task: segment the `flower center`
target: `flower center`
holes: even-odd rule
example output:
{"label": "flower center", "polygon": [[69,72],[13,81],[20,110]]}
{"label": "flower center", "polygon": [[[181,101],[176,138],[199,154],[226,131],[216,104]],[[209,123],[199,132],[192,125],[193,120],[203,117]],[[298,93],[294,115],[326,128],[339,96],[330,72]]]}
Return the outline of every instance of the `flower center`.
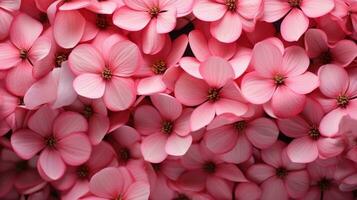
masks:
{"label": "flower center", "polygon": [[123,195],[121,194],[119,194],[117,198],[114,199],[116,200],[123,200]]}
{"label": "flower center", "polygon": [[342,108],[346,108],[348,106],[349,102],[349,97],[345,95],[341,95],[337,97],[337,102],[338,106]]}
{"label": "flower center", "polygon": [[323,191],[328,190],[331,186],[331,181],[328,179],[324,177],[325,178],[322,178],[319,182],[318,180],[317,184],[321,191]]}
{"label": "flower center", "polygon": [[284,167],[280,167],[276,169],[276,175],[277,177],[282,179],[286,177],[288,173],[288,172]]}
{"label": "flower center", "polygon": [[86,118],[90,118],[93,114],[94,112],[92,106],[88,105],[85,105],[82,113]]}
{"label": "flower center", "polygon": [[88,178],[89,174],[89,167],[85,165],[82,165],[78,167],[76,171],[77,176],[81,179],[83,179]]}
{"label": "flower center", "polygon": [[214,102],[216,101],[219,100],[219,94],[220,90],[215,88],[211,88],[210,90],[209,88],[207,99],[209,100],[207,101]]}
{"label": "flower center", "polygon": [[102,71],[102,78],[106,80],[111,80],[112,76],[112,71],[110,69],[106,68]]}
{"label": "flower center", "polygon": [[55,148],[57,141],[55,137],[53,136],[49,136],[45,138],[45,145],[50,148]]}
{"label": "flower center", "polygon": [[235,123],[234,124],[234,128],[239,132],[243,131],[246,127],[247,125],[245,121],[239,121]]}
{"label": "flower center", "polygon": [[20,57],[23,61],[24,60],[28,58],[28,51],[24,49],[21,49],[20,52]]}
{"label": "flower center", "polygon": [[28,167],[28,162],[26,160],[22,160],[22,161],[17,162],[15,166],[15,170],[18,172],[20,172],[26,170]]}
{"label": "flower center", "polygon": [[161,164],[159,163],[151,163],[152,168],[153,166],[154,171],[158,172],[158,170],[159,172],[161,168]]}
{"label": "flower center", "polygon": [[301,3],[302,0],[288,0],[288,4],[289,3],[291,7],[299,7]]}
{"label": "flower center", "polygon": [[275,75],[273,79],[276,85],[279,86],[284,84],[285,77],[279,74]]}
{"label": "flower center", "polygon": [[102,14],[97,14],[96,17],[96,26],[100,29],[106,29],[108,26],[108,24],[106,16]]}
{"label": "flower center", "polygon": [[55,65],[57,68],[61,67],[61,64],[68,59],[68,54],[64,53],[58,53],[56,57],[55,58]]}
{"label": "flower center", "polygon": [[180,194],[175,198],[172,200],[190,200],[190,198],[184,194]]}
{"label": "flower center", "polygon": [[216,170],[216,164],[214,162],[210,161],[206,162],[203,166],[203,170],[208,173],[211,174],[215,172]]}
{"label": "flower center", "polygon": [[326,52],[321,53],[319,57],[321,63],[323,64],[327,64],[331,63],[333,59],[331,54],[330,51],[326,51]]}
{"label": "flower center", "polygon": [[166,63],[162,60],[160,60],[156,62],[152,65],[152,70],[155,74],[159,75],[160,74],[164,74],[167,69]]}
{"label": "flower center", "polygon": [[153,7],[148,11],[151,17],[152,18],[156,18],[160,12],[160,8],[155,6]]}
{"label": "flower center", "polygon": [[119,150],[119,154],[120,160],[121,160],[125,162],[129,160],[130,160],[131,156],[130,151],[128,148],[122,148]]}
{"label": "flower center", "polygon": [[319,129],[318,128],[314,126],[313,128],[312,126],[308,133],[310,137],[314,140],[315,140],[319,139],[320,135]]}
{"label": "flower center", "polygon": [[165,134],[169,134],[168,135],[172,133],[173,127],[173,123],[170,121],[165,121],[162,123],[162,127],[161,131]]}
{"label": "flower center", "polygon": [[47,23],[48,21],[48,17],[47,13],[43,12],[42,11],[39,15],[39,21],[42,23]]}
{"label": "flower center", "polygon": [[228,10],[231,11],[235,11],[236,9],[236,0],[226,0],[225,3],[226,5]]}

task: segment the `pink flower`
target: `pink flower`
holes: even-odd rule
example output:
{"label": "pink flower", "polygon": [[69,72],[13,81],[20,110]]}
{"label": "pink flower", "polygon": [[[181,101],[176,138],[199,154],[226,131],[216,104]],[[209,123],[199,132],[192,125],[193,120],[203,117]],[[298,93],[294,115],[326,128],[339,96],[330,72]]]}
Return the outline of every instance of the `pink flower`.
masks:
{"label": "pink flower", "polygon": [[[203,21],[211,22],[210,27],[210,31],[213,36],[214,37],[221,42],[227,43],[231,43],[235,41],[241,36],[242,28],[250,32],[254,30],[254,23],[256,22],[253,22],[258,15],[261,8],[261,0],[199,0],[195,5],[193,10],[193,14],[199,19]],[[249,26],[253,27],[251,29]]]}
{"label": "pink flower", "polygon": [[[37,61],[42,59],[49,53],[51,46],[50,41],[44,37],[40,37],[43,27],[41,23],[24,14],[19,14],[13,21],[10,31],[10,41],[0,44],[0,62],[1,64],[0,69],[5,70],[10,69],[7,74],[5,82],[8,90],[18,96],[23,96],[28,88],[32,85],[35,80],[32,74],[33,69],[32,65]],[[17,78],[21,76],[21,79]]]}
{"label": "pink flower", "polygon": [[120,110],[124,110],[130,107],[133,103],[135,101],[136,95],[134,83],[130,76],[133,75],[137,68],[140,57],[140,52],[136,45],[129,41],[120,41],[111,47],[110,51],[100,53],[96,48],[88,44],[83,44],[76,47],[71,53],[69,57],[69,63],[73,72],[78,75],[73,82],[74,90],[80,95],[92,99],[103,98],[104,102],[108,109],[116,111]]}
{"label": "pink flower", "polygon": [[[269,147],[274,144],[277,140],[279,133],[279,131],[276,125],[272,120],[266,118],[262,118],[251,119],[236,117],[229,119],[224,119],[223,116],[220,120],[216,120],[210,125],[208,127],[204,137],[204,141],[208,149],[215,153],[219,154],[224,161],[237,164],[248,160],[251,156],[253,151],[253,147],[256,147],[260,149],[264,149]],[[215,127],[209,127],[215,123],[217,123]],[[219,119],[220,117],[215,118]]]}
{"label": "pink flower", "polygon": [[319,129],[324,135],[332,137],[337,135],[339,128],[339,124],[344,115],[350,115],[353,119],[357,119],[357,113],[355,112],[357,108],[357,89],[356,85],[357,77],[357,70],[353,69],[347,72],[346,70],[341,67],[334,65],[325,65],[320,68],[318,74],[320,81],[320,90],[323,95],[326,95],[320,100],[328,112],[322,119],[320,125]]}
{"label": "pink flower", "polygon": [[176,185],[181,189],[186,190],[198,192],[206,189],[208,193],[212,195],[215,199],[219,199],[226,200],[231,199],[232,195],[232,187],[231,182],[246,182],[247,180],[244,175],[238,167],[233,164],[229,163],[225,163],[216,155],[211,152],[205,147],[203,143],[192,145],[187,153],[182,157],[181,162],[184,167],[188,170],[182,174],[177,181]]}
{"label": "pink flower", "polygon": [[309,175],[305,169],[305,164],[300,164],[292,163],[288,158],[284,149],[285,145],[281,142],[278,142],[269,149],[262,150],[261,154],[262,160],[265,162],[261,164],[255,164],[250,167],[247,172],[248,177],[255,182],[262,185],[261,186],[262,191],[261,196],[262,200],[278,199],[283,200],[287,200],[291,198],[302,198],[307,192],[309,188]]}
{"label": "pink flower", "polygon": [[325,114],[320,104],[313,100],[308,98],[305,105],[304,109],[300,115],[295,116],[291,118],[283,119],[278,119],[278,124],[281,131],[285,134],[290,137],[297,138],[287,145],[287,154],[292,161],[298,163],[307,163],[311,162],[315,160],[319,157],[325,159],[325,158],[334,157],[340,154],[344,149],[344,145],[341,137],[334,137],[334,138],[326,136],[322,133],[320,133],[319,128],[320,122],[324,115]]}
{"label": "pink flower", "polygon": [[12,21],[13,21],[13,17],[11,13],[18,10],[19,9],[21,4],[21,0],[11,0],[13,1],[5,0],[0,0],[0,27],[2,27],[0,30],[0,40],[2,40],[6,38],[8,36]]}
{"label": "pink flower", "polygon": [[194,30],[190,32],[188,39],[189,38],[190,47],[195,57],[185,57],[181,58],[180,62],[180,66],[189,74],[194,77],[202,79],[199,69],[200,64],[210,57],[215,56],[223,58],[228,61],[231,65],[234,71],[234,78],[240,77],[246,70],[250,62],[252,53],[251,49],[243,47],[237,47],[237,44],[233,43],[226,44],[222,43],[211,37],[207,37],[199,30]]}
{"label": "pink flower", "polygon": [[305,34],[305,45],[308,56],[313,59],[313,63],[318,65],[333,64],[340,65],[344,67],[348,66],[357,56],[357,45],[353,41],[347,40],[341,40],[337,42],[337,43],[333,45],[329,45],[326,33],[319,29],[309,29]]}
{"label": "pink flower", "polygon": [[240,116],[246,113],[249,107],[244,103],[245,101],[240,92],[239,88],[235,82],[233,82],[234,76],[234,72],[230,64],[222,58],[216,57],[211,57],[200,65],[199,70],[203,80],[195,78],[187,74],[182,74],[180,78],[177,81],[175,87],[175,96],[180,102],[187,106],[198,106],[193,112],[190,121],[191,130],[196,131],[207,125],[213,120],[216,115],[220,115],[225,113],[229,113]]}
{"label": "pink flower", "polygon": [[171,75],[176,69],[178,63],[185,51],[188,43],[187,36],[183,35],[173,41],[169,40],[166,43],[165,47],[158,53],[154,55],[144,55],[144,62],[136,74],[137,76],[144,77],[138,81],[137,89],[138,95],[148,95],[157,93],[164,92],[167,88],[165,81],[171,79]]}
{"label": "pink flower", "polygon": [[66,164],[74,166],[80,165],[88,160],[91,152],[91,147],[90,142],[84,132],[87,131],[87,123],[84,117],[74,112],[66,112],[59,114],[58,110],[53,110],[44,105],[30,117],[28,121],[28,129],[22,129],[15,131],[11,137],[11,143],[14,150],[22,159],[29,159],[38,153],[41,152],[38,160],[37,167],[41,175],[45,178],[52,180],[56,180],[63,176],[66,169]]}
{"label": "pink flower", "polygon": [[239,183],[235,190],[235,198],[238,200],[257,200],[261,198],[261,189],[257,184],[251,182],[247,182],[247,183]]}
{"label": "pink flower", "polygon": [[309,59],[305,52],[301,47],[295,46],[288,47],[283,52],[283,46],[272,40],[266,40],[256,44],[253,50],[253,54],[252,63],[255,69],[255,71],[249,73],[244,76],[241,85],[243,94],[248,101],[254,104],[260,104],[269,103],[275,115],[279,117],[286,117],[293,116],[302,111],[305,103],[305,94],[312,92],[316,88],[318,87],[318,77],[314,74],[306,71],[309,66]]}
{"label": "pink flower", "polygon": [[357,163],[357,131],[356,126],[357,120],[352,118],[348,116],[346,116],[342,118],[339,125],[339,134],[345,139],[347,150],[346,157],[351,160]]}
{"label": "pink flower", "polygon": [[112,167],[108,167],[103,169],[97,173],[91,178],[89,188],[90,186],[90,192],[100,198],[110,200],[114,199],[137,200],[146,200],[149,198],[150,188],[149,184],[143,181],[139,181],[135,180],[128,170],[123,167],[116,168]]}
{"label": "pink flower", "polygon": [[134,1],[130,0],[124,0],[125,6],[121,7],[114,13],[113,20],[114,24],[123,29],[130,31],[138,31],[143,30],[142,39],[142,49],[145,54],[154,54],[161,50],[164,46],[166,38],[166,34],[174,29],[176,25],[176,17],[184,16],[191,7],[193,0],[188,0],[185,5],[178,0],[169,1],[161,0],[138,0]]}
{"label": "pink flower", "polygon": [[145,160],[154,163],[161,163],[168,155],[181,156],[185,154],[189,148],[192,142],[192,138],[190,134],[189,122],[189,118],[191,114],[191,109],[182,109],[182,106],[174,97],[162,93],[153,95],[150,98],[155,108],[151,106],[145,105],[138,107],[134,115],[134,120],[135,126],[140,133],[146,136],[143,140],[141,146],[141,151]]}
{"label": "pink flower", "polygon": [[285,41],[297,41],[304,33],[308,29],[309,23],[309,18],[315,18],[320,17],[329,13],[335,7],[334,0],[264,0],[264,9],[263,20],[267,22],[273,22],[277,21],[286,15],[281,24],[281,34]]}

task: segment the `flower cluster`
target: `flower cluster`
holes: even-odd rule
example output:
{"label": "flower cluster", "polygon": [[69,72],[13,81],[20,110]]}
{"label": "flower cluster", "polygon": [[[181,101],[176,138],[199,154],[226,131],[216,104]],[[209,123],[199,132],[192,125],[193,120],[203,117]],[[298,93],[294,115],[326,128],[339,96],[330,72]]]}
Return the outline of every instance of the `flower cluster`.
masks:
{"label": "flower cluster", "polygon": [[5,200],[192,200],[354,200],[357,196],[357,0],[0,0],[0,199]]}

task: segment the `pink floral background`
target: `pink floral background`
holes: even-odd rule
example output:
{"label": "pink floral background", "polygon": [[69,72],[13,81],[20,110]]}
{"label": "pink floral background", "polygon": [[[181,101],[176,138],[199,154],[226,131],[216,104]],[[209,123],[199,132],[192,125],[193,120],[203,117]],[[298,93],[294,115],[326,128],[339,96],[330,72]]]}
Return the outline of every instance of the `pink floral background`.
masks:
{"label": "pink floral background", "polygon": [[232,200],[353,200],[357,198],[357,0],[0,0],[0,200]]}

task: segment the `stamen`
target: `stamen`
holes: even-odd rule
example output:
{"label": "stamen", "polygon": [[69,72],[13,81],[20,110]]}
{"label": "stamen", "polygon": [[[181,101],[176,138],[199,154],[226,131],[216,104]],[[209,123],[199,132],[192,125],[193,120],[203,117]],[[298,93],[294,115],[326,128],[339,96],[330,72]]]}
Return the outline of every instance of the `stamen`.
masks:
{"label": "stamen", "polygon": [[275,75],[273,79],[276,85],[279,86],[284,84],[285,77],[281,76],[283,75],[278,74],[276,75]]}
{"label": "stamen", "polygon": [[101,14],[97,14],[96,17],[96,26],[100,29],[106,29],[108,26],[108,24],[107,20],[106,15]]}
{"label": "stamen", "polygon": [[333,59],[330,51],[326,51],[326,52],[321,53],[319,57],[321,63],[323,64],[327,64],[331,63]]}
{"label": "stamen", "polygon": [[348,106],[349,102],[349,97],[345,95],[341,95],[337,97],[337,102],[338,106],[342,108],[346,108]]}
{"label": "stamen", "polygon": [[131,156],[130,151],[128,148],[123,148],[119,150],[119,156],[121,161],[128,162],[126,161],[130,160]]}
{"label": "stamen", "polygon": [[21,49],[20,52],[20,58],[24,60],[28,58],[28,51],[24,49]]}
{"label": "stamen", "polygon": [[56,57],[55,58],[55,66],[58,68],[60,68],[62,63],[68,59],[68,54],[64,53],[58,53]]}
{"label": "stamen", "polygon": [[90,118],[93,114],[94,112],[92,106],[88,105],[85,105],[82,113],[86,118]]}
{"label": "stamen", "polygon": [[153,166],[154,171],[158,172],[158,170],[159,172],[161,168],[161,164],[159,163],[151,163],[152,168]]}
{"label": "stamen", "polygon": [[228,10],[231,11],[235,11],[236,9],[236,0],[226,0],[226,3],[225,3],[227,7]]}
{"label": "stamen", "polygon": [[76,171],[77,175],[80,179],[83,179],[88,178],[89,174],[89,167],[85,165],[81,165],[83,166],[79,166]]}
{"label": "stamen", "polygon": [[156,18],[160,12],[160,8],[156,7],[153,7],[148,11],[151,16],[151,18]]}
{"label": "stamen", "polygon": [[162,123],[162,127],[161,131],[165,134],[171,134],[171,133],[173,129],[173,123],[170,121],[165,121]]}
{"label": "stamen", "polygon": [[203,166],[203,170],[208,173],[211,174],[215,172],[216,170],[216,164],[214,162],[210,161],[206,162]]}
{"label": "stamen", "polygon": [[112,71],[110,69],[106,68],[105,68],[102,73],[102,78],[106,80],[111,80],[112,76]]}
{"label": "stamen", "polygon": [[166,63],[162,60],[160,60],[158,61],[152,65],[152,70],[155,74],[159,75],[160,74],[164,74],[167,69]]}
{"label": "stamen", "polygon": [[309,131],[308,133],[310,137],[314,140],[318,140],[320,136],[320,133],[318,128],[316,127],[312,127]]}
{"label": "stamen", "polygon": [[291,7],[300,7],[301,1],[303,0],[288,0],[288,4],[289,3]]}
{"label": "stamen", "polygon": [[280,167],[276,169],[276,175],[277,177],[282,179],[286,177],[288,173],[288,172],[284,167]]}
{"label": "stamen", "polygon": [[45,145],[50,148],[55,148],[57,141],[55,137],[53,136],[49,136],[45,138]]}
{"label": "stamen", "polygon": [[184,194],[180,194],[175,198],[172,200],[190,200],[190,198]]}
{"label": "stamen", "polygon": [[207,97],[208,101],[213,102],[217,101],[217,99],[218,101],[220,97],[219,96],[219,89],[213,88],[208,91],[208,95]]}
{"label": "stamen", "polygon": [[247,125],[245,121],[239,121],[235,123],[234,124],[234,128],[239,132],[243,131],[246,127]]}
{"label": "stamen", "polygon": [[317,184],[321,191],[325,191],[329,189],[331,186],[331,181],[328,179],[324,177],[325,178],[322,178],[319,182],[318,180]]}

